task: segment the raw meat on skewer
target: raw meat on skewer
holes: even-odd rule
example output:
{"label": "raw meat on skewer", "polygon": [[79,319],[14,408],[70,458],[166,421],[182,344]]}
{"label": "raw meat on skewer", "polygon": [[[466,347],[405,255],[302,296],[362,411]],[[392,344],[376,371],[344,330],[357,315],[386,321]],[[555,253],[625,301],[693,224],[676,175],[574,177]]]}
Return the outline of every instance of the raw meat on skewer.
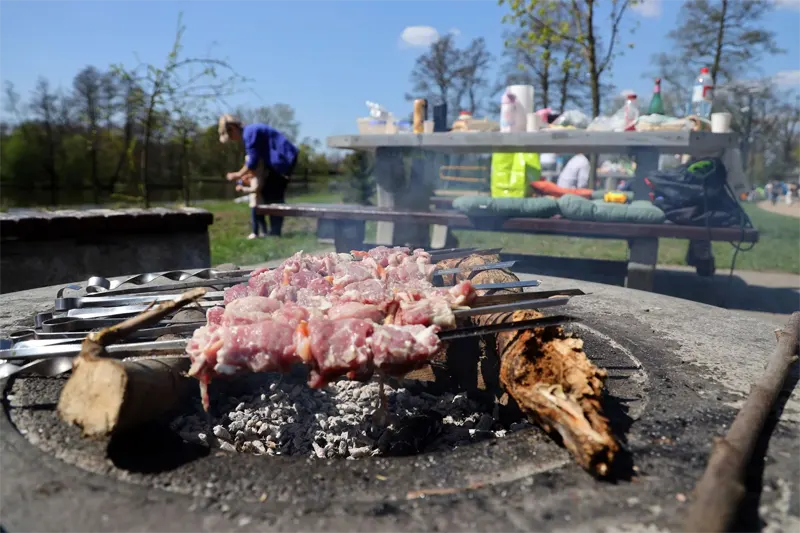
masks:
{"label": "raw meat on skewer", "polygon": [[241,371],[261,372],[272,371],[287,371],[293,364],[302,363],[310,367],[309,385],[316,388],[325,386],[328,382],[346,375],[368,378],[376,368],[387,374],[411,371],[441,349],[437,326],[383,326],[372,321],[355,318],[333,320],[326,318],[310,318],[307,322],[297,316],[277,320],[272,318],[245,325],[226,326],[211,324],[198,329],[186,348],[192,362],[189,375],[199,378],[204,407],[208,408],[207,386],[214,375],[232,375]]}
{"label": "raw meat on skewer", "polygon": [[[406,248],[396,248],[378,247],[366,252],[356,252],[352,255],[332,253],[321,256],[310,255],[299,252],[272,269],[258,269],[252,272],[248,283],[226,288],[224,300],[226,304],[234,300],[248,295],[263,296],[272,296],[272,292],[276,290],[293,295],[297,293],[292,289],[280,289],[285,285],[299,289],[304,287],[316,280],[325,279],[338,289],[353,283],[370,279],[387,280],[390,285],[397,285],[410,282],[431,280],[435,267],[431,262],[430,254],[421,250],[410,251]],[[354,261],[354,255],[361,257],[359,261]]]}

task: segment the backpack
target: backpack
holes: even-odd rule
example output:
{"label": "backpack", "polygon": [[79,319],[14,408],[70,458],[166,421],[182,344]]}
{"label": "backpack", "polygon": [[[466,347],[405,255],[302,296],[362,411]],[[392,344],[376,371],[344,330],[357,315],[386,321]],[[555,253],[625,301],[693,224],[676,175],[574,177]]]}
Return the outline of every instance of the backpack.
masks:
{"label": "backpack", "polygon": [[676,168],[656,172],[644,179],[644,183],[650,188],[649,196],[654,205],[663,211],[667,220],[678,225],[717,227],[737,227],[752,226],[749,219],[735,198],[727,182],[727,173],[721,158],[704,158]]}

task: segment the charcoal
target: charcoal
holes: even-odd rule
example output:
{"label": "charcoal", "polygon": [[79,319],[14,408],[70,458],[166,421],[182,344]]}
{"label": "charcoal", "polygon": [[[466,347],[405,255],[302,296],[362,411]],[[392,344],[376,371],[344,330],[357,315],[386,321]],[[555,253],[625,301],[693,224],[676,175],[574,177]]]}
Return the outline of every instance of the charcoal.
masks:
{"label": "charcoal", "polygon": [[342,381],[333,383],[321,390],[310,389],[300,377],[261,374],[247,392],[225,398],[230,411],[221,413],[213,421],[213,437],[206,436],[207,419],[198,404],[197,412],[182,415],[173,421],[173,427],[183,435],[201,442],[219,439],[217,446],[225,450],[262,455],[291,455],[315,458],[360,458],[374,455],[417,453],[452,449],[488,438],[503,438],[531,426],[523,421],[512,421],[511,426],[505,426],[492,415],[493,403],[484,404],[468,399],[465,394],[446,393],[439,395],[386,386],[389,427],[375,427],[371,417],[379,405],[379,385],[375,382]]}

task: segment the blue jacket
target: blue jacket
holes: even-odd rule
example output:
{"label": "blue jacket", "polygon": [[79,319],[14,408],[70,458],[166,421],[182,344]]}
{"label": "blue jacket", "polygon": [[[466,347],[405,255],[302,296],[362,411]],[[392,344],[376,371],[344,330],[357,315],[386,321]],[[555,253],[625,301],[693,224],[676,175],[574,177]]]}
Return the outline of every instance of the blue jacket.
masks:
{"label": "blue jacket", "polygon": [[291,175],[297,160],[298,148],[294,145],[281,133],[275,129],[265,124],[249,124],[243,128],[242,136],[245,148],[247,167],[252,170],[256,169],[260,161],[264,162],[265,167],[270,167],[277,173],[287,177]]}

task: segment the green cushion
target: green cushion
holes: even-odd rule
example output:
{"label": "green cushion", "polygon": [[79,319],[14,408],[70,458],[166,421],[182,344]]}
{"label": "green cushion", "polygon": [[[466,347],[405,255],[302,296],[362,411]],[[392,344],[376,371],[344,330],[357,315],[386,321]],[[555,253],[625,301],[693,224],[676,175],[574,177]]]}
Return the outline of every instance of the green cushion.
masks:
{"label": "green cushion", "polygon": [[557,202],[562,217],[570,220],[589,221],[595,221],[594,217],[595,205],[592,201],[577,195],[568,194],[559,198]]}
{"label": "green cushion", "polygon": [[507,218],[516,217],[539,218],[548,218],[559,213],[558,203],[553,199],[545,197],[527,198],[493,198],[486,196],[462,196],[455,199],[453,203],[454,208],[470,216],[503,217]]}
{"label": "green cushion", "polygon": [[558,205],[562,216],[567,219],[572,220],[606,222],[651,224],[659,224],[664,222],[665,216],[663,212],[648,201],[634,201],[629,204],[607,203],[602,200],[590,200],[574,195],[565,195],[558,200]]}
{"label": "green cushion", "polygon": [[595,220],[601,222],[622,222],[646,224],[662,224],[665,220],[665,215],[663,211],[648,201],[634,201],[629,204],[607,203],[602,201],[596,201]]}

